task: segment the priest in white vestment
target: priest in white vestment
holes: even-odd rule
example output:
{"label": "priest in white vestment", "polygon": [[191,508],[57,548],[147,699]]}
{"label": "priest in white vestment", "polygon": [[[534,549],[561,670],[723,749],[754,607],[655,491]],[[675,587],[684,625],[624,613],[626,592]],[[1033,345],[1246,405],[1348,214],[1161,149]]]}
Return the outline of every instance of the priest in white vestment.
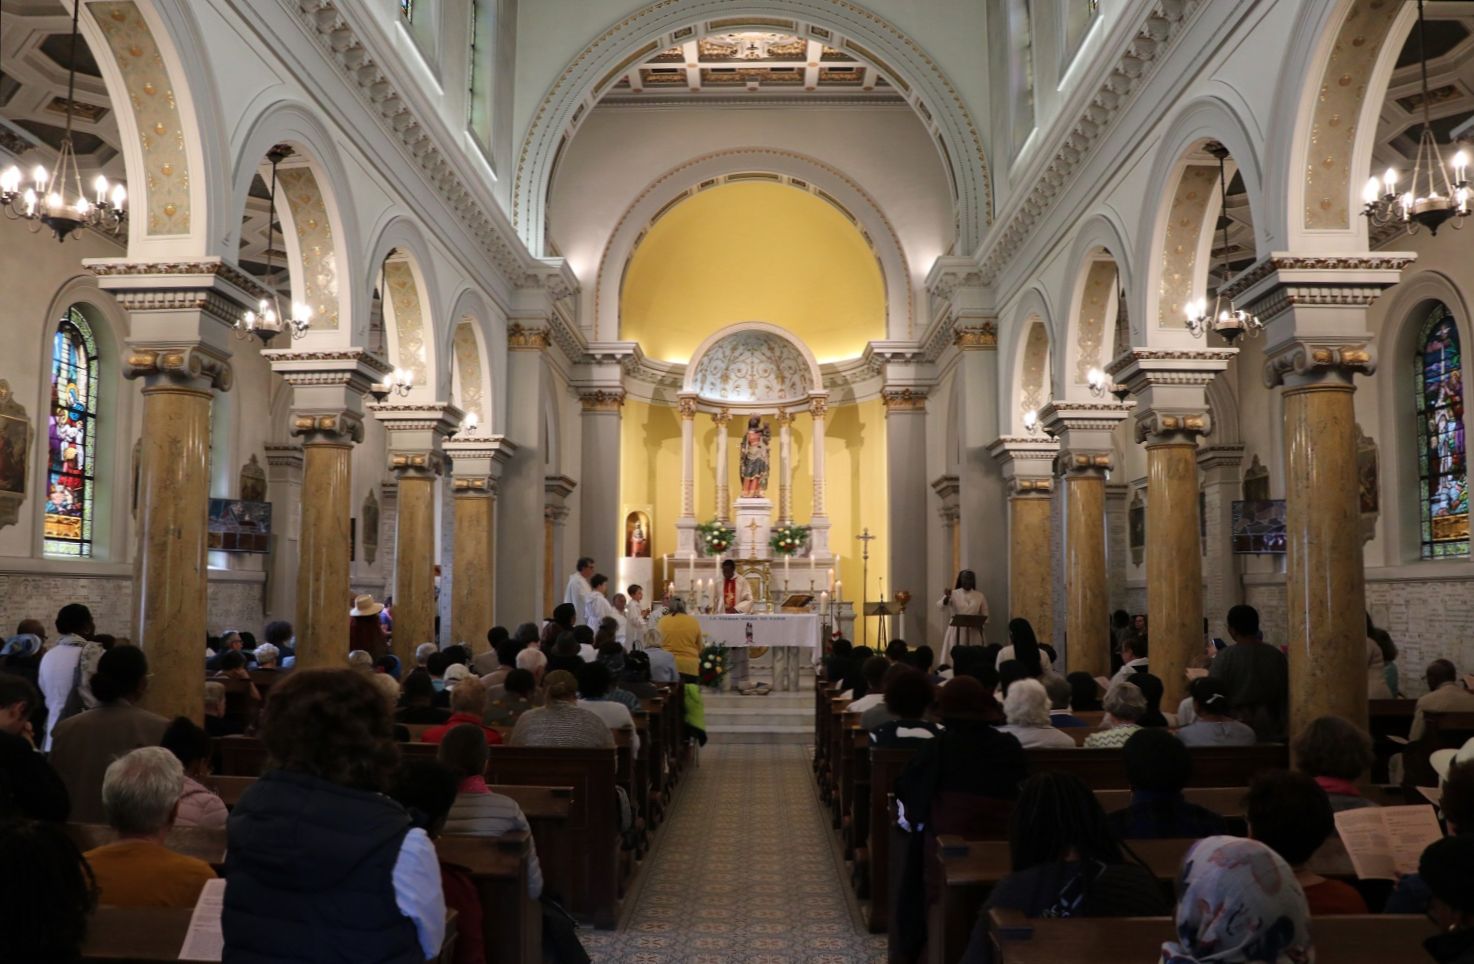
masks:
{"label": "priest in white vestment", "polygon": [[[737,576],[735,562],[729,559],[722,562],[721,605],[719,611],[725,614],[736,614],[751,613],[753,606],[753,598],[751,589],[746,578]],[[731,675],[734,686],[739,686],[746,681],[749,675],[749,664],[750,650],[746,648],[735,648],[730,651],[731,655]]]}
{"label": "priest in white vestment", "polygon": [[976,588],[976,576],[970,569],[959,573],[954,589],[944,591],[937,604],[947,616],[947,626],[938,665],[951,665],[951,651],[955,645],[986,645],[983,630],[950,626],[953,616],[988,616],[988,605],[984,594]]}
{"label": "priest in white vestment", "polygon": [[[575,572],[568,579],[563,602],[575,606],[574,625],[586,624],[586,611],[589,601],[589,596],[594,594],[589,580],[594,574],[594,560],[589,557],[581,557],[578,561]],[[597,629],[597,622],[592,626]]]}
{"label": "priest in white vestment", "polygon": [[597,633],[603,619],[607,617],[615,617],[618,623],[618,614],[607,595],[610,585],[607,577],[602,574],[595,574],[590,581],[590,590],[585,602],[585,610],[579,614],[587,625]]}

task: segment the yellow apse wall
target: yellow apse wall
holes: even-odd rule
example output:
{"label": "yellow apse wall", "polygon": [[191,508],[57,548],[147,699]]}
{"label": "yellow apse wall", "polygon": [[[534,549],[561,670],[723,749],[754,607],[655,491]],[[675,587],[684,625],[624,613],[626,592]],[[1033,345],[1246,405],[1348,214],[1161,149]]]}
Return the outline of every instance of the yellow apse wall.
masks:
{"label": "yellow apse wall", "polygon": [[621,339],[639,342],[648,357],[684,363],[707,336],[736,322],[762,321],[783,326],[807,344],[821,362],[859,357],[868,341],[885,337],[885,288],[879,264],[860,232],[836,207],[806,191],[786,185],[742,181],[709,188],[682,202],[659,219],[632,255],[621,287]]}
{"label": "yellow apse wall", "polygon": [[[845,598],[858,602],[862,568],[858,536],[866,525],[877,539],[872,544],[868,599],[875,600],[885,571],[880,561],[888,551],[888,534],[885,411],[879,398],[864,402],[830,408],[826,424],[825,458],[831,548],[843,556],[837,577],[845,583]],[[676,551],[676,521],[680,516],[681,436],[679,417],[674,407],[629,399],[622,408],[621,501],[623,506],[653,505],[652,555],[658,580],[662,555]],[[696,420],[696,509],[698,521],[708,521],[715,516],[714,455],[715,429],[710,415],[700,414]],[[795,518],[805,524],[812,516],[811,420],[807,414],[798,414],[792,425]],[[729,486],[734,496],[738,491],[737,426],[729,424],[728,441]],[[773,429],[772,470],[768,492],[776,508],[778,499],[778,426],[769,418]],[[873,619],[868,634],[872,647],[877,639]],[[910,587],[921,601],[926,595],[925,587]],[[886,577],[886,593],[896,589]],[[854,637],[862,637],[857,623]]]}

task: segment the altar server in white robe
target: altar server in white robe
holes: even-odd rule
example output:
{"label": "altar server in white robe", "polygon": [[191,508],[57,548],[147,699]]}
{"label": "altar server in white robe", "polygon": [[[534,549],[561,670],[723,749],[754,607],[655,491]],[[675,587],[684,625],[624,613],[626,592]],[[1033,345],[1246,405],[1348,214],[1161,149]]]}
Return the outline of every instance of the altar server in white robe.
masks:
{"label": "altar server in white robe", "polygon": [[986,618],[989,613],[986,597],[976,587],[976,576],[970,569],[959,572],[954,589],[944,591],[937,604],[948,617],[939,664],[951,665],[951,651],[955,645],[986,645],[983,630],[950,626],[952,616],[981,616]]}
{"label": "altar server in white robe", "polygon": [[594,574],[594,560],[589,557],[580,557],[577,563],[575,572],[568,579],[563,602],[574,606],[575,612],[574,625],[591,625],[597,628],[597,623],[586,623],[587,608],[593,591],[590,584],[590,579]]}
{"label": "altar server in white robe", "polygon": [[597,630],[605,617],[613,617],[618,624],[624,621],[607,596],[610,586],[607,576],[596,573],[590,580],[590,591],[586,599],[584,611],[580,614],[590,628]]}
{"label": "altar server in white robe", "polygon": [[643,648],[646,635],[650,626],[643,606],[643,588],[637,584],[628,586],[627,596],[615,596],[615,608],[620,609],[620,598],[626,599],[622,609],[625,621],[625,647],[627,651]]}

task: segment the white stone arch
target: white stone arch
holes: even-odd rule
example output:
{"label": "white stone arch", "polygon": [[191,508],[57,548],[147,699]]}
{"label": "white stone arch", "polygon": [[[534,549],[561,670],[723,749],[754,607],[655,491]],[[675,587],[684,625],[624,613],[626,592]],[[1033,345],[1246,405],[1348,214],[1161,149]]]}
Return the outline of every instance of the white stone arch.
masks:
{"label": "white stone arch", "polygon": [[980,127],[937,62],[915,41],[880,16],[848,0],[656,0],[612,25],[575,56],[540,102],[524,138],[512,189],[512,221],[530,250],[539,255],[545,248],[547,194],[562,150],[602,94],[639,58],[675,44],[677,32],[699,29],[704,22],[716,17],[728,31],[746,21],[772,31],[775,19],[794,23],[794,30],[808,37],[814,29],[826,32],[825,42],[841,47],[895,81],[897,90],[913,107],[937,145],[952,188],[956,221],[955,252],[966,254],[975,250],[992,219],[991,181]]}
{"label": "white stone arch", "polygon": [[1054,385],[1061,398],[1081,401],[1086,384],[1076,377],[1081,366],[1102,368],[1128,346],[1115,344],[1116,297],[1102,319],[1099,332],[1082,330],[1089,328],[1081,314],[1093,265],[1107,260],[1115,267],[1115,291],[1125,290],[1128,306],[1135,291],[1126,226],[1115,210],[1106,209],[1089,216],[1073,239],[1067,268],[1066,313],[1059,329],[1051,328],[1052,342],[1062,347],[1052,353]]}
{"label": "white stone arch", "polygon": [[[192,4],[182,0],[84,0],[86,8],[78,26],[96,60],[118,121],[128,192],[128,259],[160,261],[230,252],[223,240],[230,224],[229,151],[214,79]],[[63,0],[69,12],[73,3]]]}
{"label": "white stone arch", "polygon": [[1210,447],[1222,445],[1237,445],[1242,443],[1237,381],[1228,372],[1213,379],[1207,386],[1206,394],[1210,417],[1211,435],[1200,440],[1200,447]]}
{"label": "white stone arch", "polygon": [[96,277],[89,273],[72,276],[57,289],[40,324],[44,331],[36,371],[41,373],[35,397],[25,400],[34,430],[31,445],[29,495],[22,511],[33,514],[32,556],[43,557],[44,531],[41,519],[44,511],[49,455],[49,428],[53,337],[56,327],[70,307],[79,307],[88,323],[98,355],[98,416],[103,429],[95,436],[93,554],[85,563],[126,562],[129,556],[128,524],[132,496],[131,447],[134,436],[134,401],[137,396],[122,377],[123,354],[130,329],[128,317],[112,297],[98,287]]}
{"label": "white stone arch", "polygon": [[[411,368],[417,373],[409,399],[418,402],[445,401],[449,386],[449,360],[440,349],[444,336],[444,317],[436,312],[442,300],[438,297],[430,249],[418,225],[407,217],[392,214],[376,233],[369,251],[370,281],[380,290],[383,309],[386,353],[391,366]],[[412,364],[417,357],[420,365]]]}
{"label": "white stone arch", "polygon": [[1217,141],[1230,151],[1225,173],[1230,182],[1236,173],[1242,173],[1253,225],[1256,256],[1265,252],[1262,234],[1263,178],[1257,140],[1232,104],[1217,96],[1203,96],[1189,103],[1176,116],[1156,149],[1145,197],[1161,199],[1158,204],[1145,206],[1135,237],[1135,255],[1143,285],[1131,305],[1133,345],[1140,347],[1188,346],[1195,342],[1185,325],[1183,308],[1190,297],[1204,297],[1216,220],[1222,208],[1217,161],[1200,151],[1207,141]]}
{"label": "white stone arch", "polygon": [[544,377],[541,381],[541,397],[539,401],[543,414],[541,425],[544,447],[544,473],[548,476],[563,475],[562,447],[560,409],[550,378]]}
{"label": "white stone arch", "polygon": [[686,198],[708,188],[745,179],[745,175],[777,178],[769,181],[808,191],[834,205],[862,233],[878,260],[885,292],[887,338],[901,339],[916,338],[918,293],[924,292],[924,275],[913,277],[912,268],[894,228],[876,201],[856,182],[836,168],[808,155],[779,149],[754,147],[717,152],[696,157],[662,174],[647,185],[624,212],[604,247],[593,292],[595,327],[593,341],[618,338],[620,302],[626,269],[638,246],[653,223]]}
{"label": "white stone arch", "polygon": [[446,341],[441,350],[444,356],[450,359],[451,401],[465,413],[476,413],[478,425],[475,435],[493,434],[498,414],[494,386],[491,345],[497,343],[487,338],[491,325],[485,298],[475,288],[465,287],[460,290],[447,316],[450,320],[446,330]]}
{"label": "white stone arch", "polygon": [[[343,345],[365,345],[368,336],[367,279],[364,265],[352,253],[363,249],[353,205],[342,203],[337,193],[350,183],[333,137],[309,106],[293,100],[277,100],[262,108],[240,137],[234,153],[231,234],[226,240],[227,258],[234,261],[238,255],[241,218],[254,174],[264,173],[265,155],[276,144],[289,144],[296,153],[281,164],[277,208],[282,224],[293,298],[314,305],[313,323],[302,343],[302,349]],[[329,255],[307,254],[313,242],[331,241]],[[325,226],[313,226],[310,222],[323,216],[328,220]],[[331,307],[322,304],[331,292]]]}
{"label": "white stone arch", "polygon": [[[796,407],[806,402],[809,393],[824,391],[822,374],[816,358],[808,346],[781,327],[764,322],[748,321],[727,326],[707,337],[694,352],[685,368],[681,391],[698,395],[701,403],[725,408],[735,413],[757,413],[771,411],[777,403]],[[805,383],[783,398],[759,398],[747,400],[717,397],[701,390],[704,363],[737,340],[752,332],[791,350],[802,363]]]}
{"label": "white stone arch", "polygon": [[1377,305],[1383,319],[1377,350],[1379,371],[1375,383],[1380,423],[1378,437],[1381,486],[1381,521],[1385,527],[1383,537],[1393,554],[1388,563],[1421,562],[1420,495],[1417,460],[1413,355],[1430,306],[1436,301],[1445,304],[1454,317],[1464,355],[1465,432],[1467,437],[1472,424],[1468,406],[1474,369],[1466,354],[1474,344],[1474,327],[1470,313],[1474,298],[1441,270],[1425,270],[1404,274],[1402,281],[1387,291]]}
{"label": "white stone arch", "polygon": [[1008,360],[1003,368],[1003,385],[1002,408],[999,419],[1001,435],[1026,435],[1023,422],[1025,387],[1024,383],[1024,367],[1029,337],[1035,323],[1044,326],[1046,353],[1039,407],[1051,400],[1051,394],[1059,388],[1048,356],[1057,342],[1057,317],[1045,288],[1036,284],[1027,289],[1013,308],[1012,320],[1004,330],[1000,346],[1001,359]]}

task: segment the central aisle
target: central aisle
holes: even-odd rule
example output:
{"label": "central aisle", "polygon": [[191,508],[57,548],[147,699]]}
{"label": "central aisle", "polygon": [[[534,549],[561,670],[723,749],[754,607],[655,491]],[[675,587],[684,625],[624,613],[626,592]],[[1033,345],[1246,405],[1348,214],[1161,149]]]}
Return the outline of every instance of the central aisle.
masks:
{"label": "central aisle", "polygon": [[668,820],[639,875],[638,884],[616,932],[579,932],[595,962],[653,964],[708,962],[846,964],[885,961],[885,937],[866,933],[855,911],[825,812],[817,799],[808,748],[794,745],[713,744],[701,751],[700,765],[687,771]]}

